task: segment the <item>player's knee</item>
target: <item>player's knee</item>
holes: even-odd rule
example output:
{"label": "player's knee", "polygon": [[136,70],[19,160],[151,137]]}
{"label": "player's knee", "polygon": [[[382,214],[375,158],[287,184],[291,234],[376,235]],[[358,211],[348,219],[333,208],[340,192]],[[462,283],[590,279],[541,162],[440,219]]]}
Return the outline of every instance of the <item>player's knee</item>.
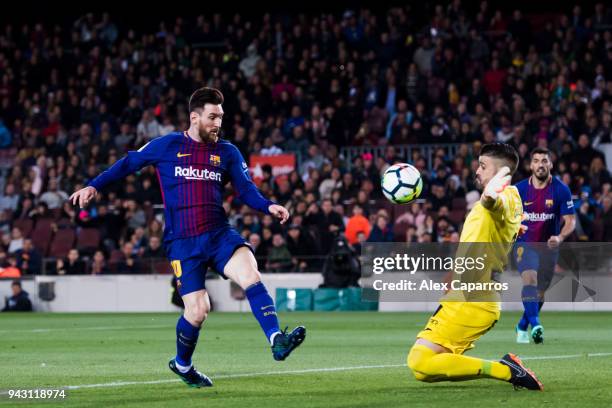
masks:
{"label": "player's knee", "polygon": [[248,269],[243,272],[245,273],[240,274],[240,281],[236,283],[244,289],[245,289],[261,281],[261,276],[260,272],[255,269]]}
{"label": "player's knee", "polygon": [[186,304],[185,313],[185,318],[192,324],[198,327],[201,326],[206,319],[208,314],[209,310],[207,305],[203,303],[195,303],[188,306]]}
{"label": "player's knee", "polygon": [[414,375],[417,380],[422,381],[426,381],[427,375],[423,372],[426,371],[427,362],[425,356],[417,349],[413,347],[410,351],[407,358],[407,365]]}
{"label": "player's knee", "polygon": [[533,286],[537,285],[537,272],[536,272],[532,270],[528,270],[524,272],[523,272],[521,276],[524,287],[525,286],[530,285],[528,286]]}

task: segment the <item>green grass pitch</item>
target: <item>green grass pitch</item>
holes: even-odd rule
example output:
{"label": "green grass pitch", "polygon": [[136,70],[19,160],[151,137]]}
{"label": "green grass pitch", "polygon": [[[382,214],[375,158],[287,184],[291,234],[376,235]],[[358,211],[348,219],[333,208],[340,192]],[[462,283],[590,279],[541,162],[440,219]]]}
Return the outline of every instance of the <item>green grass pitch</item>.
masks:
{"label": "green grass pitch", "polygon": [[612,313],[566,313],[544,312],[542,317],[546,330],[545,345],[516,345],[513,329],[519,314],[505,312],[496,327],[482,338],[468,355],[497,359],[507,352],[514,352],[528,359],[524,362],[537,373],[545,386],[545,392],[515,391],[509,384],[492,380],[429,384],[416,382],[405,365],[406,355],[415,335],[426,321],[428,314],[422,313],[289,313],[281,314],[281,322],[291,327],[302,323],[309,329],[305,343],[284,362],[275,362],[265,339],[251,314],[212,313],[203,330],[194,360],[198,368],[213,378],[214,388],[192,389],[187,387],[168,370],[167,362],[174,355],[176,314],[0,314],[0,393],[13,389],[91,385],[68,390],[66,401],[10,401],[6,394],[0,395],[0,406],[157,407],[372,407],[611,407],[612,400]]}

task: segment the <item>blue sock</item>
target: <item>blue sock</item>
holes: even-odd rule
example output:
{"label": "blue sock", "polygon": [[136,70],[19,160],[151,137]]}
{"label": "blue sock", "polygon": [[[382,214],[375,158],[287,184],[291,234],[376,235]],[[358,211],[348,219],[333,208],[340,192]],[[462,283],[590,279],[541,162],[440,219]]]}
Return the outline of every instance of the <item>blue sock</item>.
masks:
{"label": "blue sock", "polygon": [[178,320],[176,328],[177,343],[177,354],[175,360],[179,365],[187,367],[191,365],[191,359],[196,346],[199,335],[200,328],[192,326],[182,315]]}
{"label": "blue sock", "polygon": [[245,291],[253,314],[258,321],[268,340],[270,340],[271,335],[279,331],[279,326],[275,306],[273,301],[262,282],[259,282],[248,287]]}
{"label": "blue sock", "polygon": [[532,328],[540,324],[539,319],[539,301],[538,296],[537,287],[533,285],[528,285],[523,287],[522,292],[522,300],[524,307],[526,316]]}
{"label": "blue sock", "polygon": [[525,331],[528,329],[529,323],[528,317],[527,316],[525,311],[522,316],[520,322],[519,320],[518,326],[519,330]]}

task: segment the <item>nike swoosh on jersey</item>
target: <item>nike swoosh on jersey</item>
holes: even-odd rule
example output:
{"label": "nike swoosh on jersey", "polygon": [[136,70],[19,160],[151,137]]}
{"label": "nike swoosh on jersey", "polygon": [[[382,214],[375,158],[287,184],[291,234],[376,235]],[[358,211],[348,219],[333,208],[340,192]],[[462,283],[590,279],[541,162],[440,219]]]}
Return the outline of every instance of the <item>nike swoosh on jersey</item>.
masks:
{"label": "nike swoosh on jersey", "polygon": [[534,203],[532,202],[525,202],[524,205],[526,206],[528,206]]}
{"label": "nike swoosh on jersey", "polygon": [[179,158],[189,156],[192,154],[187,154],[177,153],[177,157]]}

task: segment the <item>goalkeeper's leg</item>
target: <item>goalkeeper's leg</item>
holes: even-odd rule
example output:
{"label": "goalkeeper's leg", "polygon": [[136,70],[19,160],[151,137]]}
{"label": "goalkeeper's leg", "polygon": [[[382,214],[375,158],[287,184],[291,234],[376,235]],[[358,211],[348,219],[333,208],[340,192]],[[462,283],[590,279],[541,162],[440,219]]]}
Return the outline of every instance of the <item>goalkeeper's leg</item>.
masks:
{"label": "goalkeeper's leg", "polygon": [[445,381],[462,381],[480,378],[492,378],[508,382],[511,378],[511,372],[509,367],[497,361],[492,361],[451,353],[448,349],[424,339],[417,339],[408,356],[407,360],[408,366],[412,371],[416,379],[420,381],[430,382]]}

